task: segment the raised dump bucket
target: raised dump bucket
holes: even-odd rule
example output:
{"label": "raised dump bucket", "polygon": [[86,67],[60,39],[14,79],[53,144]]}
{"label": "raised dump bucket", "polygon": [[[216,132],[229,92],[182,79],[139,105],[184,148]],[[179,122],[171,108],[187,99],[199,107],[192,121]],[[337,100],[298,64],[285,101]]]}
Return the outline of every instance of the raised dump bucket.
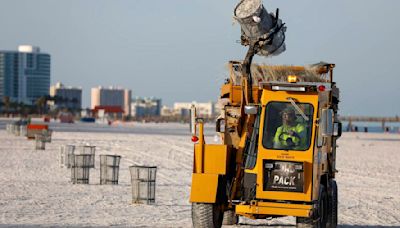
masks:
{"label": "raised dump bucket", "polygon": [[91,155],[72,155],[71,174],[71,182],[74,184],[89,184],[90,168],[91,168],[90,163],[91,165]]}
{"label": "raised dump bucket", "polygon": [[121,156],[115,155],[100,155],[100,184],[118,184],[119,167]]}
{"label": "raised dump bucket", "polygon": [[35,134],[35,149],[38,150],[45,150],[45,137],[41,134]]}
{"label": "raised dump bucket", "polygon": [[95,146],[85,145],[84,146],[80,146],[78,150],[76,150],[75,154],[90,155],[90,165],[89,163],[90,168],[95,168],[95,151],[96,147]]}
{"label": "raised dump bucket", "polygon": [[60,167],[63,167],[70,168],[71,166],[75,149],[75,146],[73,145],[62,145],[60,151]]}
{"label": "raised dump bucket", "polygon": [[131,179],[132,187],[132,203],[140,203],[151,204],[155,202],[155,194],[156,178],[156,174],[157,166],[130,166]]}
{"label": "raised dump bucket", "polygon": [[282,26],[282,22],[280,19],[276,20],[275,16],[271,15],[267,11],[264,7],[261,0],[243,0],[238,3],[235,9],[234,14],[235,19],[240,23],[242,31],[242,35],[249,40],[257,40],[262,37],[267,37],[269,34],[272,39],[272,43],[266,43],[257,54],[264,56],[278,55],[286,50],[285,43],[285,32],[286,28]]}

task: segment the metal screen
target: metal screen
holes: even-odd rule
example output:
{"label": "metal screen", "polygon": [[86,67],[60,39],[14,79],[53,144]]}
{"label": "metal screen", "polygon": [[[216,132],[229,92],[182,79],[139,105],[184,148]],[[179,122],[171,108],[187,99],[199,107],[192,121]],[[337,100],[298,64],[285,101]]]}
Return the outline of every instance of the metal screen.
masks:
{"label": "metal screen", "polygon": [[71,180],[73,184],[89,184],[90,168],[91,168],[90,163],[91,165],[91,155],[72,155],[72,160],[73,162],[71,168]]}
{"label": "metal screen", "polygon": [[42,132],[42,134],[44,137],[45,142],[51,143],[52,132],[53,132],[52,130],[48,130],[44,129]]}
{"label": "metal screen", "polygon": [[118,184],[119,167],[121,156],[115,155],[100,155],[100,184]]}
{"label": "metal screen", "polygon": [[130,166],[131,179],[132,187],[132,203],[143,203],[150,204],[155,202],[156,175],[157,167],[153,166],[152,167],[146,166]]}
{"label": "metal screen", "polygon": [[35,149],[38,150],[45,150],[45,140],[43,135],[41,134],[35,134]]}
{"label": "metal screen", "polygon": [[87,155],[91,155],[90,164],[89,163],[90,168],[95,168],[95,151],[96,147],[95,146],[85,145],[86,146],[81,146],[80,149],[77,154]]}
{"label": "metal screen", "polygon": [[27,125],[20,125],[20,136],[25,136],[26,138],[27,132]]}
{"label": "metal screen", "polygon": [[62,147],[61,145],[60,156],[60,167],[65,167],[70,168],[73,161],[73,155],[75,150],[75,146],[73,145],[63,145]]}

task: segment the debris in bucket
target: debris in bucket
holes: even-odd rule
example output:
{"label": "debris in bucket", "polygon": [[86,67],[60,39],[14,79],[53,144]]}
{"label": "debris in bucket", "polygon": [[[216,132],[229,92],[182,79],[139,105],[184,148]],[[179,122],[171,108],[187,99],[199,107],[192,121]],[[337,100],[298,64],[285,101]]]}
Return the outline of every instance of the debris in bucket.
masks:
{"label": "debris in bucket", "polygon": [[286,50],[285,39],[286,26],[279,17],[279,10],[277,10],[275,16],[273,13],[269,14],[262,4],[261,0],[244,0],[239,2],[234,11],[234,18],[238,21],[241,26],[241,44],[245,46],[251,45],[255,46],[255,54],[266,57],[279,55]]}
{"label": "debris in bucket", "polygon": [[261,4],[261,0],[243,0],[243,1],[239,3],[235,13],[237,17],[244,18],[251,16],[260,6]]}

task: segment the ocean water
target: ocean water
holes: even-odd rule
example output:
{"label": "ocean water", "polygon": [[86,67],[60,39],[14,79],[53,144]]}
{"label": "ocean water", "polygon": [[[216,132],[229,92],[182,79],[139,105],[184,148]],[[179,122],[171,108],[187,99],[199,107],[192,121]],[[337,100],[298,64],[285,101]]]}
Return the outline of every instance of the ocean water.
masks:
{"label": "ocean water", "polygon": [[[400,123],[385,123],[385,127],[384,129],[381,123],[367,122],[352,122],[353,132],[357,126],[358,132],[366,132],[366,131],[374,133],[385,133],[383,132],[390,133],[400,133]],[[347,121],[343,121],[345,122],[342,122],[343,132],[347,132],[350,131],[349,126]]]}

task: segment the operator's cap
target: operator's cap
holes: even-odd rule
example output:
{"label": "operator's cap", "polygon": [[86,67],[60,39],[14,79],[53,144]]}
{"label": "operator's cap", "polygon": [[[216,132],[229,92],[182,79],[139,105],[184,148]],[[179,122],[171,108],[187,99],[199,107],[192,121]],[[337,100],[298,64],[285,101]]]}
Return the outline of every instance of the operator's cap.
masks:
{"label": "operator's cap", "polygon": [[287,107],[281,111],[281,115],[285,113],[289,115],[295,116],[295,110],[294,109],[290,107]]}

